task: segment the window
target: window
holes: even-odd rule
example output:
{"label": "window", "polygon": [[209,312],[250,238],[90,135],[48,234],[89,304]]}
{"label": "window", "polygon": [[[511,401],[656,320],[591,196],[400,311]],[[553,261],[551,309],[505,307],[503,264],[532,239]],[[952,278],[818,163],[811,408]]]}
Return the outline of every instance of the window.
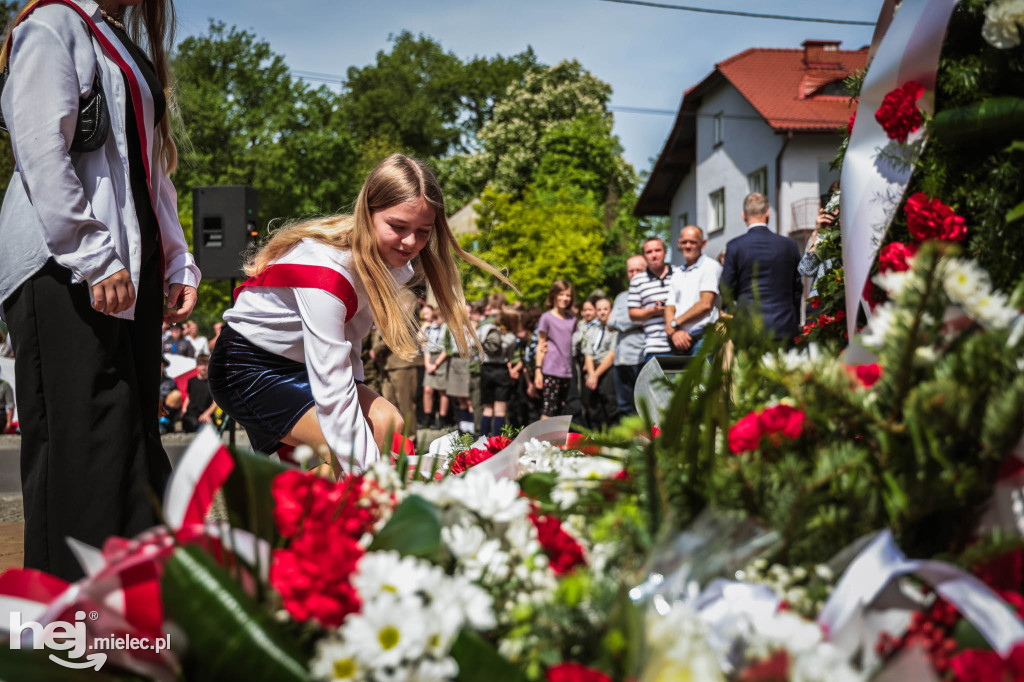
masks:
{"label": "window", "polygon": [[709,194],[710,208],[710,225],[709,234],[717,233],[725,229],[725,189],[721,188]]}
{"label": "window", "polygon": [[713,139],[715,147],[720,146],[724,141],[724,114],[720,112],[713,117]]}
{"label": "window", "polygon": [[749,192],[755,192],[767,195],[768,178],[767,169],[766,167],[762,167],[747,176]]}
{"label": "window", "polygon": [[690,224],[688,212],[684,212],[678,215],[678,224],[680,231],[684,227],[688,226]]}

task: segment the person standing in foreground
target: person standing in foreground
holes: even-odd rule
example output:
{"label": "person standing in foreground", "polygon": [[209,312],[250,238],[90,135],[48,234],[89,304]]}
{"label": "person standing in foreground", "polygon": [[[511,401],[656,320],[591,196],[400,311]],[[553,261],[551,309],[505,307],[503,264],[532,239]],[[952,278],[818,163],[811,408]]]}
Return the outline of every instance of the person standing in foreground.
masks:
{"label": "person standing in foreground", "polygon": [[18,13],[0,55],[11,71],[2,98],[3,117],[11,137],[16,166],[0,214],[0,300],[14,339],[18,359],[16,374],[22,442],[21,468],[25,526],[25,565],[73,581],[83,572],[64,539],[70,537],[99,548],[110,535],[131,537],[158,523],[151,499],[161,497],[171,468],[158,433],[161,323],[186,320],[194,306],[200,277],[178,221],[176,192],[168,177],[178,161],[169,123],[173,109],[167,102],[169,47],[172,42],[173,8],[170,0],[62,0],[45,4],[30,2]]}
{"label": "person standing in foreground", "polygon": [[462,250],[447,224],[442,192],[434,174],[420,161],[394,153],[370,172],[358,196],[352,215],[337,215],[304,221],[278,230],[245,266],[250,277],[238,290],[234,306],[223,315],[226,322],[211,359],[210,386],[217,405],[246,429],[254,449],[266,453],[275,452],[283,445],[308,445],[325,461],[320,473],[338,476],[343,470],[364,471],[391,450],[385,438],[391,429],[400,434],[405,424],[398,410],[364,384],[360,344],[373,323],[392,352],[410,360],[418,353],[418,325],[411,307],[403,305],[398,290],[414,276],[413,260],[417,258],[461,353],[466,354],[471,327],[466,314],[460,279],[453,253],[509,283],[497,270]]}
{"label": "person standing in foreground", "polygon": [[645,336],[644,355],[644,363],[659,355],[672,355],[672,348],[664,329],[664,308],[668,295],[668,289],[674,267],[665,262],[666,252],[665,244],[660,238],[652,237],[644,241],[643,248],[643,255],[647,265],[646,270],[631,279],[629,293],[629,317],[633,322],[642,322]]}
{"label": "person standing in foreground", "polygon": [[[645,337],[642,324],[629,319],[629,288],[615,297],[607,327],[616,333],[616,344],[614,350],[614,364],[613,369],[619,417],[636,414],[634,395],[635,384],[643,363]],[[627,282],[631,282],[634,277],[646,269],[646,262],[642,255],[635,255],[628,258],[626,264]]]}
{"label": "person standing in foreground", "polygon": [[726,246],[726,256],[720,285],[736,300],[739,314],[760,314],[769,333],[779,344],[792,345],[799,329],[802,284],[798,268],[800,256],[796,243],[791,239],[770,232],[767,225],[770,211],[767,197],[760,193],[751,193],[744,199],[742,218],[749,225],[746,233],[729,241]]}
{"label": "person standing in foreground", "polygon": [[717,262],[703,255],[702,251],[706,244],[703,231],[699,226],[686,226],[681,230],[678,244],[686,265],[677,268],[670,284],[669,298],[665,309],[665,331],[677,353],[683,355],[696,356],[702,343],[706,327],[718,321],[720,302],[719,281],[723,267]]}

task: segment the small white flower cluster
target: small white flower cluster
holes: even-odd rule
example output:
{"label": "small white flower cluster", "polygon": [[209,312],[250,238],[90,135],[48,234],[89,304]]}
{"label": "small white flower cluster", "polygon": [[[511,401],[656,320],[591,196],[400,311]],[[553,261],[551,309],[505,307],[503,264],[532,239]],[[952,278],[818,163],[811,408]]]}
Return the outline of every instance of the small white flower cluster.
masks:
{"label": "small white flower cluster", "polygon": [[317,679],[386,682],[420,682],[452,680],[458,675],[458,666],[448,653],[464,625],[479,629],[493,628],[496,624],[491,596],[465,578],[448,576],[438,567],[414,557],[402,557],[396,552],[373,552],[364,555],[352,580],[362,599],[361,612],[347,616],[341,626],[317,643],[317,652],[311,663],[311,671]]}
{"label": "small white flower cluster", "polygon": [[773,352],[765,353],[761,364],[768,370],[780,373],[789,374],[799,371],[809,371],[816,365],[820,364],[822,360],[829,360],[831,365],[831,356],[825,357],[817,343],[811,343],[804,349],[793,348],[783,352]]}
{"label": "small white flower cluster", "polygon": [[411,483],[407,492],[421,496],[442,509],[442,539],[456,560],[455,574],[475,582],[488,591],[499,605],[499,617],[503,624],[512,618],[515,605],[548,601],[558,584],[540,544],[535,527],[529,517],[530,508],[529,501],[521,495],[519,485],[510,479],[496,480],[492,474],[471,467],[464,476],[446,478],[436,483]]}
{"label": "small white flower cluster", "polygon": [[944,261],[941,273],[944,289],[951,302],[962,307],[970,317],[988,328],[1005,329],[1018,313],[1009,304],[1006,295],[993,290],[988,273],[972,261],[958,258],[949,258]]}
{"label": "small white flower cluster", "polygon": [[891,302],[886,302],[876,307],[866,328],[861,332],[860,341],[866,347],[879,350],[898,316],[904,314]]}
{"label": "small white flower cluster", "polygon": [[[790,568],[777,564],[769,565],[764,559],[757,559],[743,570],[736,572],[735,578],[739,581],[765,585],[786,601],[793,610],[805,615],[817,614],[834,585],[834,574],[826,564],[815,565],[812,572],[801,566]],[[808,594],[808,586],[811,581],[817,581],[823,588],[817,600]]]}
{"label": "small white flower cluster", "polygon": [[646,622],[646,645],[649,651],[641,676],[642,680],[676,679],[721,682],[725,680],[718,658],[709,646],[709,627],[696,612],[683,604],[675,604],[664,616],[652,609],[648,614]]}
{"label": "small white flower cluster", "polygon": [[763,659],[780,650],[785,650],[790,658],[790,679],[794,682],[861,682],[870,676],[854,669],[843,654],[835,647],[824,640],[822,630],[818,624],[807,620],[790,611],[778,611],[766,616],[754,616],[750,621],[753,627],[753,633],[747,644],[747,660]]}
{"label": "small white flower cluster", "polygon": [[582,489],[592,487],[593,483],[614,477],[622,471],[622,463],[599,456],[580,456],[569,454],[549,443],[533,439],[524,446],[524,453],[519,460],[519,469],[522,474],[541,472],[552,472],[557,474],[557,482],[551,494],[552,501],[564,509],[572,506],[578,499]]}
{"label": "small white flower cluster", "polygon": [[751,665],[784,650],[789,660],[789,680],[796,682],[859,682],[869,677],[854,669],[840,651],[824,640],[820,626],[790,611],[777,611],[772,600],[730,597],[726,593],[717,603],[706,604],[699,613],[682,602],[649,612],[646,629],[650,653],[642,679],[677,678],[721,681]]}
{"label": "small white flower cluster", "polygon": [[985,11],[985,20],[982,30],[982,36],[991,45],[1000,49],[1008,49],[1018,46],[1021,41],[1021,31],[1024,31],[1024,0],[1000,0],[991,4]]}

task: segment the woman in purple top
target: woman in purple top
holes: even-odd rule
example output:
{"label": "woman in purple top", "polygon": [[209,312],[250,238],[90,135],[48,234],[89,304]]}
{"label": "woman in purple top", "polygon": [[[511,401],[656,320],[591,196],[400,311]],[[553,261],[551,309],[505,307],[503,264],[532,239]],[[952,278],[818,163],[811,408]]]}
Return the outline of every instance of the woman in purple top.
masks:
{"label": "woman in purple top", "polygon": [[574,294],[573,286],[565,280],[554,280],[545,303],[550,309],[541,316],[537,326],[539,338],[536,361],[535,382],[537,389],[542,392],[542,419],[558,416],[564,409],[570,380],[572,376],[572,336],[577,327],[577,321],[571,310]]}

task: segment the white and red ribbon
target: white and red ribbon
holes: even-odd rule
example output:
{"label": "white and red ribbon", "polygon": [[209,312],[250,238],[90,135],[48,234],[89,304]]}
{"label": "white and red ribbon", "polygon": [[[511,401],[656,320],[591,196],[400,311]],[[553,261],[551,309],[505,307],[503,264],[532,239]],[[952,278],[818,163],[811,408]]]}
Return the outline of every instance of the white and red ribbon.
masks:
{"label": "white and red ribbon", "polygon": [[[859,98],[858,114],[844,159],[841,180],[840,205],[847,322],[849,337],[853,341],[864,287],[882,239],[896,212],[914,169],[913,159],[907,157],[905,163],[894,163],[885,159],[880,152],[884,149],[899,152],[874,116],[888,93],[909,81],[918,81],[926,90],[917,104],[930,115],[934,108],[934,93],[939,54],[950,16],[958,0],[904,0],[880,42],[866,74]],[[908,145],[924,145],[925,130],[920,128],[909,136]]]}

